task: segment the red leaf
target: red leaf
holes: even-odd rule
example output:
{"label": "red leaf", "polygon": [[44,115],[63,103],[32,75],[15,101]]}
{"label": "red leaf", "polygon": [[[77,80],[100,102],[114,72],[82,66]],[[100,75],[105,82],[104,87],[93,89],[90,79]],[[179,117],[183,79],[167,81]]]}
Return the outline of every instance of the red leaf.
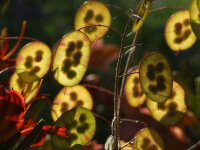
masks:
{"label": "red leaf", "polygon": [[[1,45],[0,54],[0,58],[2,58],[4,56],[8,49],[9,45],[8,40],[2,40]],[[1,32],[1,39],[5,38],[7,35],[7,28],[4,28]]]}
{"label": "red leaf", "polygon": [[31,147],[36,147],[41,146],[44,142],[46,138],[46,136],[44,132],[45,131],[42,131],[38,138]]}
{"label": "red leaf", "polygon": [[70,137],[67,135],[66,128],[60,127],[50,126],[46,125],[48,126],[43,126],[43,132],[44,130],[46,134],[48,134],[60,136],[65,137]]}
{"label": "red leaf", "polygon": [[[0,103],[0,141],[7,141],[7,140],[18,132],[19,132],[19,126],[17,125],[21,120],[22,117],[24,113],[25,107],[24,99],[21,94],[16,91],[12,91],[7,91],[3,97],[4,94],[2,92],[1,94]],[[1,92],[4,90],[1,87]]]}

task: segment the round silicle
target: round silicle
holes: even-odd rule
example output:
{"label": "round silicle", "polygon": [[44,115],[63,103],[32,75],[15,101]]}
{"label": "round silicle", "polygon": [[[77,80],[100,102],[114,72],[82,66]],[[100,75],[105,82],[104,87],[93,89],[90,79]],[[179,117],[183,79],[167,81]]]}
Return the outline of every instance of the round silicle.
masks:
{"label": "round silicle", "polygon": [[[75,26],[75,30],[77,30],[83,27],[91,25],[103,25],[110,26],[111,22],[111,15],[108,9],[103,3],[96,1],[85,1],[87,2],[83,3],[76,13],[75,18],[75,23],[74,21]],[[101,38],[107,33],[108,29],[108,27],[102,27],[97,26],[93,27],[88,27],[80,30],[83,32],[89,37],[91,41],[94,41]]]}
{"label": "round silicle", "polygon": [[200,12],[197,6],[197,0],[192,0],[190,6],[190,23],[195,35],[196,35],[197,38],[200,39],[200,20],[199,15],[200,17]]}
{"label": "round silicle", "polygon": [[93,101],[91,96],[89,92],[84,86],[80,85],[75,85],[77,86],[69,87],[64,87],[58,94],[55,98],[53,102],[52,109],[53,109],[52,113],[52,117],[55,122],[65,111],[66,111],[71,109],[75,107],[80,107],[80,106],[88,109],[91,110],[93,106]]}
{"label": "round silicle", "polygon": [[52,141],[55,146],[60,149],[65,150],[70,148],[74,145],[77,144],[86,145],[93,137],[95,133],[96,129],[96,123],[95,118],[92,112],[85,108],[79,107],[78,107],[65,112],[62,115],[55,123],[56,126],[65,127],[69,136],[69,138],[65,138],[57,136],[52,136]]}
{"label": "round silicle", "polygon": [[193,32],[190,25],[190,20],[189,11],[185,10],[181,10],[183,11],[179,11],[173,14],[168,20],[165,27],[165,38],[167,43],[171,50],[176,51],[186,50],[192,46],[196,41],[196,37]]}
{"label": "round silicle", "polygon": [[161,103],[165,101],[170,97],[172,89],[172,74],[170,66],[166,58],[160,53],[155,52],[157,53],[152,53],[143,58],[139,68],[139,77],[141,86],[143,90],[147,97],[156,102],[157,102]]}
{"label": "round silicle", "polygon": [[135,107],[137,107],[143,104],[146,98],[146,95],[144,94],[140,84],[139,77],[139,73],[136,72],[140,71],[138,69],[135,71],[136,73],[133,72],[133,74],[129,75],[125,83],[125,92],[124,90],[126,98],[130,106]]}
{"label": "round silicle", "polygon": [[53,61],[53,69],[54,77],[58,82],[64,86],[73,86],[79,83],[82,79],[86,72],[88,64],[90,57],[90,43],[89,39],[85,33],[78,31],[74,31],[64,36],[60,41],[56,49],[56,52]]}
{"label": "round silicle", "polygon": [[31,83],[40,79],[47,73],[50,67],[51,61],[51,51],[49,47],[45,44],[39,41],[35,41],[37,42],[32,42],[24,46],[20,51],[17,56],[16,63],[16,71],[19,76],[24,82]]}
{"label": "round silicle", "polygon": [[37,90],[38,84],[39,86],[39,81],[36,81],[32,83],[27,83],[22,80],[21,81],[21,77],[20,79],[18,75],[16,72],[11,76],[9,84],[9,88],[19,92],[20,94],[23,90],[23,94],[25,101],[26,104],[32,99],[35,94]]}
{"label": "round silicle", "polygon": [[157,103],[149,99],[147,99],[147,106],[151,113],[153,118],[163,124],[168,125],[174,125],[181,121],[183,118],[186,112],[187,108],[187,106],[185,102],[185,94],[184,90],[178,83],[174,81],[173,84],[173,90],[171,96],[168,100],[163,103]]}
{"label": "round silicle", "polygon": [[165,149],[164,146],[163,142],[160,136],[154,129],[150,128],[143,128],[145,129],[141,129],[136,135],[136,137],[134,143],[135,147],[140,150],[163,150]]}

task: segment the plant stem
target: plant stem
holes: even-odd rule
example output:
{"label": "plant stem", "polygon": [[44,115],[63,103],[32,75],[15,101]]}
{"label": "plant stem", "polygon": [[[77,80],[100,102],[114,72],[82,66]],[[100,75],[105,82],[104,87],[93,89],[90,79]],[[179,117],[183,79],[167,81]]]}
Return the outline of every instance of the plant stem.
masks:
{"label": "plant stem", "polygon": [[119,135],[120,125],[120,115],[119,117],[120,112],[120,108],[118,104],[120,103],[120,98],[118,98],[118,86],[119,76],[120,64],[121,66],[122,53],[124,46],[124,44],[125,40],[129,25],[130,25],[131,19],[134,12],[132,12],[129,18],[123,33],[120,47],[117,63],[115,78],[114,95],[114,120],[113,118],[114,124],[114,137],[115,145],[115,149],[118,150],[119,142],[119,137],[120,133]]}
{"label": "plant stem", "polygon": [[[128,72],[129,67],[131,59],[132,56],[135,51],[136,47],[137,46],[135,46],[139,35],[139,31],[137,31],[133,40],[132,45],[132,49],[129,54],[127,60],[126,67],[125,65],[124,73],[122,74],[127,74]],[[120,97],[123,96],[123,90],[124,92],[123,88],[124,90],[125,81],[127,76],[123,76],[121,86],[120,93]],[[120,110],[120,100],[118,104],[119,108]]]}
{"label": "plant stem", "polygon": [[169,9],[173,9],[186,10],[185,8],[173,6],[165,6],[163,7],[158,8],[150,10],[149,9],[149,13],[162,10]]}
{"label": "plant stem", "polygon": [[199,147],[200,145],[200,140],[198,141],[196,142],[198,143],[196,143],[187,149],[188,150],[192,150]]}
{"label": "plant stem", "polygon": [[10,52],[9,52],[3,57],[2,58],[3,61],[9,58],[16,50],[19,46],[21,42],[21,40],[24,34],[26,27],[27,22],[25,21],[23,21],[21,30],[19,38],[17,42],[11,50]]}

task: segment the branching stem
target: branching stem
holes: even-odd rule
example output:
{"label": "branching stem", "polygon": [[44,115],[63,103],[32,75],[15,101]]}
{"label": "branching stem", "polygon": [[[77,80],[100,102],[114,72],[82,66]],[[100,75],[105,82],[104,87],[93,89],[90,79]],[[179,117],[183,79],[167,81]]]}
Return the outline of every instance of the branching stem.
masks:
{"label": "branching stem", "polygon": [[2,56],[2,60],[5,60],[9,58],[16,50],[19,46],[19,45],[21,42],[21,40],[24,34],[26,27],[27,22],[25,21],[23,21],[21,30],[20,37],[19,37],[17,42],[11,50],[11,51],[7,53],[3,58]]}
{"label": "branching stem", "polygon": [[116,29],[110,26],[99,24],[95,24],[93,25],[89,25],[82,27],[76,30],[79,31],[85,28],[96,27],[104,27],[108,28],[112,30],[121,36],[120,37],[124,36],[121,34],[123,33],[121,33]]}
{"label": "branching stem", "polygon": [[165,6],[163,7],[158,8],[150,10],[149,9],[149,13],[162,10],[169,9],[174,9],[185,10],[185,8],[172,6]]}

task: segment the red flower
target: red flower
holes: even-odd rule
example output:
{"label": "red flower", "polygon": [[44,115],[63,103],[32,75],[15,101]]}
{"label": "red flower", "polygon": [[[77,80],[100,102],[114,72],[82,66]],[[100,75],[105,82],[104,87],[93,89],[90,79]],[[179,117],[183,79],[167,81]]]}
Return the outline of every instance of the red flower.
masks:
{"label": "red flower", "polygon": [[[25,110],[25,106],[24,99],[21,94],[16,91],[13,90],[9,91],[5,91],[5,90],[2,85],[0,88],[0,143],[5,142],[10,138],[16,134],[18,132],[19,132],[24,136],[28,134],[36,125],[36,122],[32,120],[23,120],[22,118],[24,114]],[[51,134],[60,136],[64,137],[68,137],[67,133],[66,132],[66,128],[50,126],[46,125],[48,126],[43,126],[43,128],[42,132],[37,140],[32,146],[33,147],[42,145],[45,140],[46,134]]]}

